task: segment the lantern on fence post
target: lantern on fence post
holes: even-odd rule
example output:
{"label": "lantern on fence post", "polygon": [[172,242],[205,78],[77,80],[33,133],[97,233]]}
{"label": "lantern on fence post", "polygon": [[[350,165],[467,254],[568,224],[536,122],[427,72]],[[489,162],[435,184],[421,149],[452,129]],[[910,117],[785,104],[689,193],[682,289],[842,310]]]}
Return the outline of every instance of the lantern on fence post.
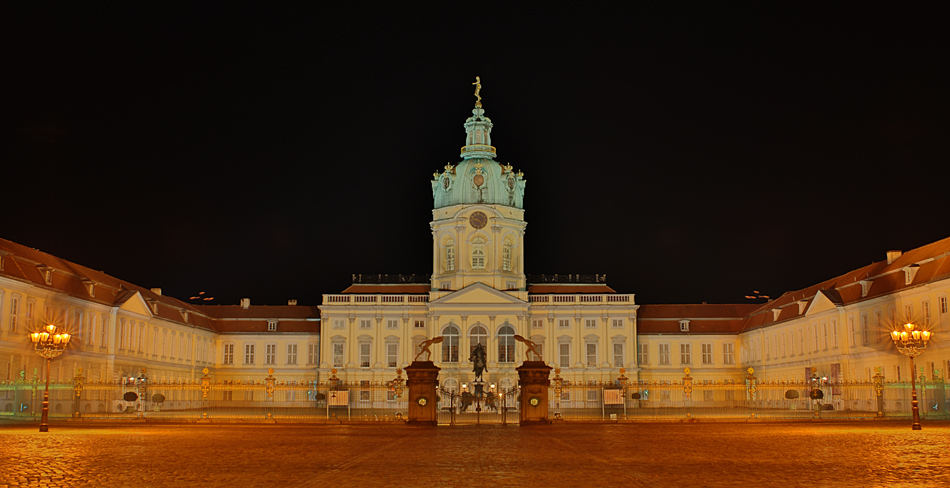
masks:
{"label": "lantern on fence post", "polygon": [[[754,409],[754,402],[756,398],[757,387],[756,386],[756,379],[754,375],[754,369],[750,366],[747,370],[746,384],[747,390],[747,399],[750,403]],[[756,414],[753,410],[751,417],[755,418]]]}
{"label": "lantern on fence post", "polygon": [[274,399],[275,385],[275,378],[273,375],[274,371],[273,368],[268,368],[268,375],[265,379],[265,388],[266,398],[273,400]]}
{"label": "lantern on fence post", "polygon": [[876,367],[874,376],[873,377],[873,386],[876,398],[877,410],[877,418],[884,418],[884,403],[883,399],[884,381],[884,377],[879,367]]}
{"label": "lantern on fence post", "polygon": [[81,404],[80,404],[83,387],[84,378],[82,372],[82,368],[78,368],[76,375],[74,378],[74,412],[73,416],[78,419],[81,415]]}

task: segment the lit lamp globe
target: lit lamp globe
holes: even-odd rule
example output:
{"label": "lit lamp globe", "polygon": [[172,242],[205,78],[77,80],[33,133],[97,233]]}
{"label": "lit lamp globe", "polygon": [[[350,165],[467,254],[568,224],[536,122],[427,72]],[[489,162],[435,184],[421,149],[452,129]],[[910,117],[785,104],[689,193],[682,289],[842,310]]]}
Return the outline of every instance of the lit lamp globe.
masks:
{"label": "lit lamp globe", "polygon": [[893,330],[890,335],[895,346],[900,353],[909,358],[912,384],[912,414],[913,418],[912,429],[917,430],[921,429],[919,417],[919,409],[916,388],[916,371],[914,359],[924,351],[932,338],[933,332],[926,330],[920,330],[913,322],[908,322],[903,325],[903,330]]}
{"label": "lit lamp globe", "polygon": [[42,357],[46,359],[46,381],[42,405],[40,432],[48,432],[49,390],[50,360],[61,355],[69,343],[71,336],[67,331],[58,331],[56,326],[52,324],[47,324],[43,330],[34,332],[29,335],[35,351]]}

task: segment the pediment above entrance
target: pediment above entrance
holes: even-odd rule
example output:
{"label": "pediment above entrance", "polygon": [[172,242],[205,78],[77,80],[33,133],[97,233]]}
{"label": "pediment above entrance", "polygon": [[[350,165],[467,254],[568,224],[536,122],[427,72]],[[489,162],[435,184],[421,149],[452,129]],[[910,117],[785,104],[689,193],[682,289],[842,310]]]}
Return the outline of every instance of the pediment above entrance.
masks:
{"label": "pediment above entrance", "polygon": [[509,294],[495,289],[480,282],[476,282],[461,289],[430,302],[430,305],[466,305],[481,304],[504,305],[522,305],[526,306],[527,302]]}

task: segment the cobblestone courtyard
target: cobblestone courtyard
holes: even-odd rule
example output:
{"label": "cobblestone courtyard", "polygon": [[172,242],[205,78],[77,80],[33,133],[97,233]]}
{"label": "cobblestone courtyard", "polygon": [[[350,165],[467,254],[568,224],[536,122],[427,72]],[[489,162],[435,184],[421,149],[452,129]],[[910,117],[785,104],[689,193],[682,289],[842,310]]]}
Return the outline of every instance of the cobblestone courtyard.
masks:
{"label": "cobblestone courtyard", "polygon": [[79,427],[54,425],[46,435],[26,426],[0,426],[0,487],[23,486],[157,487],[162,486],[423,486],[808,486],[950,486],[950,423],[927,423],[922,431],[911,432],[908,422],[827,423],[563,424],[544,427],[482,426],[423,428],[394,425],[162,425]]}

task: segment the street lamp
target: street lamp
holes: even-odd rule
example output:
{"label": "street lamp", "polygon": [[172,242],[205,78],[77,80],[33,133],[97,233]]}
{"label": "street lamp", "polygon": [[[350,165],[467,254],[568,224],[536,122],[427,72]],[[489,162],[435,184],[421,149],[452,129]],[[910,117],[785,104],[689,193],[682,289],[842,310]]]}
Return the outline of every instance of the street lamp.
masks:
{"label": "street lamp", "polygon": [[42,406],[41,423],[39,429],[40,432],[48,432],[49,391],[50,363],[52,358],[60,356],[68,345],[71,336],[68,332],[58,329],[54,324],[48,324],[42,331],[30,333],[30,338],[35,350],[38,354],[46,359],[46,381]]}
{"label": "street lamp", "polygon": [[916,372],[914,358],[920,355],[926,348],[933,334],[931,331],[923,330],[919,330],[913,322],[908,322],[903,325],[903,330],[895,330],[891,332],[891,338],[899,352],[910,359],[910,363],[912,386],[912,413],[913,419],[912,430],[921,430],[918,402],[916,388]]}

